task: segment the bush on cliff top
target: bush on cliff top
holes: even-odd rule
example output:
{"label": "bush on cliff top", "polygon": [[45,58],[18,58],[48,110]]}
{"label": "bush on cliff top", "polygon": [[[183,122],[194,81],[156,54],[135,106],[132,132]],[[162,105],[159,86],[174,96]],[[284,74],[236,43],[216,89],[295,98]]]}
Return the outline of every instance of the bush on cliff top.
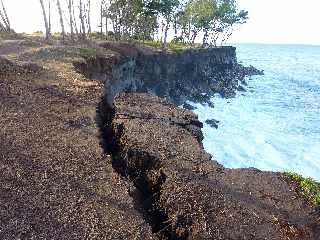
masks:
{"label": "bush on cliff top", "polygon": [[284,176],[292,182],[296,183],[301,191],[302,194],[314,205],[320,205],[320,184],[316,182],[311,178],[305,178],[298,174],[296,173],[286,172],[285,171]]}
{"label": "bush on cliff top", "polygon": [[[169,50],[177,50],[189,48],[195,48],[199,47],[199,48],[203,45],[197,44],[193,44],[178,42],[172,41],[167,44],[168,51]],[[160,41],[150,40],[146,40],[148,41],[144,41],[143,44],[156,48],[162,48],[162,43]]]}

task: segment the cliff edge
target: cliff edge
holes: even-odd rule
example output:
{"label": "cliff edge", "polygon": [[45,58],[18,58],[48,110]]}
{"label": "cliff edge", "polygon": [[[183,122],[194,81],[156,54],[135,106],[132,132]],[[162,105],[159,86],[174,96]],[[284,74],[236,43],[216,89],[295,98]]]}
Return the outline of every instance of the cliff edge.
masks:
{"label": "cliff edge", "polygon": [[205,152],[199,141],[199,130],[202,125],[194,114],[188,110],[180,109],[160,98],[146,94],[130,93],[121,93],[115,98],[113,115],[108,119],[113,119],[108,124],[109,129],[107,138],[113,145],[111,151],[114,169],[136,187],[131,191],[139,210],[152,227],[154,233],[161,239],[318,239],[320,232],[319,216],[312,215],[312,207],[292,189],[280,173],[264,172],[254,169],[227,169],[220,165]]}
{"label": "cliff edge", "polygon": [[[177,77],[172,79],[179,81],[179,76],[185,76],[189,91],[194,84],[184,71],[192,62],[182,55],[154,56],[153,52],[137,50],[126,45],[104,46],[108,51],[102,56],[96,56],[96,50],[86,46],[54,46],[31,39],[11,41],[0,47],[0,119],[0,239],[301,239],[319,239],[319,214],[315,212],[304,197],[300,195],[277,173],[262,172],[255,169],[226,169],[211,158],[202,148],[201,124],[192,112],[181,109],[161,98],[143,93],[119,93],[123,91],[134,92],[135,88],[123,86],[121,75],[129,61],[134,63],[127,78],[136,81],[152,79],[152,84],[156,84],[158,75],[168,84],[163,86],[164,97],[173,102],[183,101],[187,95],[181,94],[182,98],[174,98],[179,94],[172,92],[174,85],[167,76],[171,76],[178,69]],[[183,59],[189,64],[178,67],[167,65],[171,69],[166,76],[165,67],[158,66],[161,62],[176,63],[170,58]],[[142,68],[146,70],[150,64],[155,69],[161,68],[160,74],[150,72],[144,76],[138,74]],[[114,90],[109,96],[106,86],[114,81]],[[199,74],[206,73],[204,66],[198,58]],[[154,93],[156,88],[150,87],[139,90]],[[88,77],[75,71],[74,62],[79,70]],[[196,52],[189,51],[193,58],[197,58]],[[105,100],[117,96],[112,103]],[[148,55],[151,61],[142,61]],[[213,76],[219,76],[219,72],[212,72]]]}
{"label": "cliff edge", "polygon": [[124,92],[133,92],[148,93],[165,98],[169,101],[177,105],[181,105],[188,100],[196,102],[206,103],[210,103],[210,98],[213,94],[218,93],[225,97],[235,97],[236,91],[245,80],[245,77],[257,74],[263,74],[263,72],[251,67],[245,67],[237,63],[236,52],[236,48],[232,47],[222,47],[202,49],[187,49],[170,52],[161,52],[131,44],[119,43],[103,43],[99,45],[103,49],[111,49],[118,54],[111,57],[107,57],[103,54],[98,54],[92,58],[87,58],[85,62],[75,63],[77,69],[88,76],[103,81],[105,85],[105,100],[111,106],[113,100],[117,93]]}

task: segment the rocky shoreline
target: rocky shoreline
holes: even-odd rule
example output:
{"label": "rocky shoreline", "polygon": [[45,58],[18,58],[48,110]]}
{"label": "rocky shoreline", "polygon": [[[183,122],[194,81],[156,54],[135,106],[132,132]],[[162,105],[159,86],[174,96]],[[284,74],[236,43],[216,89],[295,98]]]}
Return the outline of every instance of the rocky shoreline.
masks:
{"label": "rocky shoreline", "polygon": [[[254,169],[228,169],[223,167],[204,151],[202,144],[203,137],[201,132],[202,124],[191,111],[179,108],[175,105],[184,103],[187,107],[186,100],[201,102],[206,102],[213,94],[218,93],[226,97],[233,97],[240,85],[245,83],[246,77],[264,73],[252,67],[244,67],[236,63],[235,48],[192,50],[167,55],[159,54],[131,53],[130,60],[121,61],[105,82],[105,97],[101,104],[103,127],[101,128],[106,152],[111,155],[113,167],[120,176],[132,186],[129,191],[136,204],[136,208],[151,227],[153,234],[159,239],[316,239],[320,234],[319,218],[311,214],[313,209],[305,199],[297,196],[297,194],[280,173],[264,172]],[[154,96],[166,97],[164,99]]]}
{"label": "rocky shoreline", "polygon": [[82,73],[92,78],[102,80],[105,84],[105,100],[111,107],[114,96],[121,92],[134,92],[149,93],[166,99],[170,102],[179,105],[185,104],[187,100],[195,102],[206,103],[211,104],[210,99],[214,94],[218,93],[225,97],[234,97],[238,88],[243,88],[240,84],[245,84],[246,78],[255,75],[260,75],[264,72],[257,69],[252,66],[246,67],[237,62],[236,53],[236,48],[232,47],[226,47],[202,49],[189,49],[166,53],[153,51],[142,47],[124,43],[112,44],[103,43],[99,46],[103,49],[110,49],[119,53],[115,56],[107,57],[103,54],[99,54],[86,60],[86,62],[75,63],[76,68]]}
{"label": "rocky shoreline", "polygon": [[311,214],[312,209],[308,203],[296,194],[280,173],[264,172],[254,169],[227,169],[220,165],[205,152],[201,143],[201,130],[202,124],[192,112],[176,107],[160,98],[146,94],[132,93],[121,93],[115,98],[112,111],[108,110],[106,124],[104,128],[107,151],[111,154],[114,168],[124,179],[134,186],[130,189],[131,195],[136,203],[136,207],[151,227],[156,237],[160,239],[317,239],[320,232],[319,218]]}
{"label": "rocky shoreline", "polygon": [[[172,53],[168,56],[122,44],[106,44],[104,48],[114,51],[109,55],[93,55],[85,60],[79,57],[84,49],[86,53],[92,51],[82,46],[21,45],[18,50],[13,46],[0,49],[0,53],[11,54],[0,59],[0,194],[0,239],[179,239],[317,239],[320,234],[319,214],[305,197],[296,191],[296,186],[279,173],[264,172],[253,169],[227,169],[216,162],[202,147],[202,124],[191,111],[173,105],[190,98],[173,92],[175,84],[163,76],[172,76],[174,70],[181,69],[174,80],[179,80],[178,76],[183,76],[189,94],[194,83],[184,73],[184,69],[194,62],[201,77],[208,73],[215,77],[223,75],[213,71],[206,71],[211,65],[202,64],[199,57],[191,63],[183,54]],[[166,100],[152,95],[156,89],[143,84],[146,88],[122,88],[121,75],[127,80],[150,79],[156,84],[156,77],[162,76]],[[180,67],[171,66],[169,72],[152,73],[140,78],[138,72],[150,65],[157,69],[160,63],[172,62],[175,58],[180,59]],[[188,55],[205,57],[217,63],[221,59],[204,53],[227,50],[187,50]],[[142,65],[132,67],[129,75],[119,73],[119,69],[127,64],[128,60]],[[220,86],[230,86],[233,92],[236,88],[236,82],[229,78]],[[111,82],[115,84],[112,94],[107,94]],[[146,55],[151,57],[144,65],[143,59]],[[147,93],[135,93],[136,89]],[[114,101],[107,100],[115,96]]]}

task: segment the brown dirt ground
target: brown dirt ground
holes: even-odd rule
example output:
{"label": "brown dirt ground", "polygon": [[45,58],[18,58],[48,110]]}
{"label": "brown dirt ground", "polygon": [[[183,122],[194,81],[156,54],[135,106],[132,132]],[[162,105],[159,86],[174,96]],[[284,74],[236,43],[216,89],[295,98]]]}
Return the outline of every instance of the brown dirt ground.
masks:
{"label": "brown dirt ground", "polygon": [[173,235],[181,239],[268,239],[276,240],[293,239],[299,240],[304,239],[320,240],[320,216],[313,213],[314,208],[286,182],[280,173],[265,172],[254,169],[229,169],[225,168],[209,157],[197,140],[197,136],[194,130],[199,124],[196,116],[189,111],[178,108],[156,97],[145,94],[129,93],[122,93],[114,100],[115,115],[112,125],[112,129],[118,155],[114,160],[120,171],[127,173],[138,188],[143,190],[147,187],[151,190],[143,195],[158,196],[154,204],[167,215],[167,231],[164,240],[169,235]]}
{"label": "brown dirt ground", "polygon": [[59,56],[52,58],[48,55],[37,54],[45,49],[52,49],[52,45],[39,48],[21,46],[21,41],[6,41],[4,45],[0,45],[0,54],[5,54],[13,62],[13,71],[16,61],[34,60],[45,69],[39,73],[25,74],[18,71],[0,72],[0,239],[152,239],[151,230],[134,208],[134,204],[128,193],[128,186],[112,168],[110,156],[106,155],[100,145],[96,109],[103,92],[103,83],[87,79],[74,71],[72,64],[72,56],[67,60],[59,61]]}
{"label": "brown dirt ground", "polygon": [[[97,108],[103,94],[103,82],[88,79],[75,72],[72,62],[81,59],[78,49],[83,46],[57,46],[31,41],[7,41],[0,43],[0,55],[5,55],[6,59],[0,63],[10,63],[8,67],[0,66],[0,239],[155,239],[168,236],[195,239],[320,239],[319,217],[311,213],[313,209],[278,173],[263,172],[253,169],[227,170],[209,158],[197,141],[198,130],[193,125],[198,121],[190,111],[181,110],[154,97],[142,95],[121,95],[118,101],[118,114],[114,120],[115,131],[125,129],[117,136],[123,156],[130,152],[131,171],[140,171],[144,164],[150,168],[143,171],[152,188],[160,188],[155,191],[159,207],[165,210],[168,223],[163,224],[172,230],[160,229],[168,235],[152,233],[149,220],[137,205],[133,181],[125,181],[113,168],[116,159],[105,153],[101,145]],[[135,49],[129,51],[127,45],[118,45],[111,48],[131,56],[140,53]],[[30,61],[41,67],[38,72],[30,71],[26,61]],[[166,181],[161,182],[162,175]]]}

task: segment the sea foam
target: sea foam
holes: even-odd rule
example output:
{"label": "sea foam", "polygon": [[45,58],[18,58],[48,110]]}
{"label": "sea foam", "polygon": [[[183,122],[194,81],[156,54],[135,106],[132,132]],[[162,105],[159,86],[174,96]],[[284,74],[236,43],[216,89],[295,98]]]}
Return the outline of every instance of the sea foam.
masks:
{"label": "sea foam", "polygon": [[[227,99],[216,96],[212,98],[215,108],[205,105],[189,103],[198,108],[193,111],[198,114],[199,118],[204,124],[204,138],[203,143],[206,150],[213,155],[217,161],[230,168],[237,168],[254,167],[262,170],[275,171],[293,171],[320,181],[320,47],[315,46],[283,45],[237,45],[238,59],[246,65],[252,65],[265,71],[265,75],[253,77],[248,80],[247,93],[239,92],[236,98]],[[220,121],[218,129],[211,127],[204,122],[209,119],[215,119]]]}

